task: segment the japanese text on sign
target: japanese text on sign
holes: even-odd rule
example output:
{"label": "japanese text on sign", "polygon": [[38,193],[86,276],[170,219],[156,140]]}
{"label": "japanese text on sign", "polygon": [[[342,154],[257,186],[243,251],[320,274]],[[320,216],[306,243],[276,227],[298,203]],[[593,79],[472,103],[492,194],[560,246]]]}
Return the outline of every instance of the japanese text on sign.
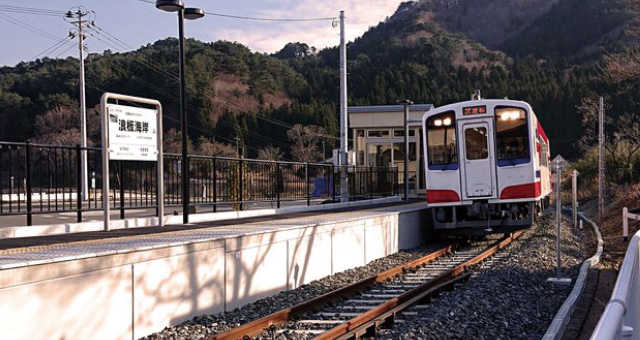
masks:
{"label": "japanese text on sign", "polygon": [[109,117],[109,143],[110,159],[117,160],[133,160],[156,161],[158,152],[157,147],[157,123],[156,119],[157,111],[145,108],[133,107],[111,104],[107,104],[107,110]]}

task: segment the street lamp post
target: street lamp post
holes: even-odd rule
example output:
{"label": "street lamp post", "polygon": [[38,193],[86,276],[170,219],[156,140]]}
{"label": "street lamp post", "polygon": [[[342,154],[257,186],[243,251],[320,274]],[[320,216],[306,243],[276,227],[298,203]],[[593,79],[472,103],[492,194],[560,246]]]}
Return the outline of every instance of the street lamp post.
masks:
{"label": "street lamp post", "polygon": [[184,3],[179,0],[157,0],[155,6],[159,9],[168,12],[178,12],[179,44],[179,62],[180,84],[180,105],[182,146],[181,165],[183,216],[183,223],[189,223],[189,173],[187,139],[188,141],[187,128],[186,101],[186,85],[185,76],[186,72],[185,65],[184,38],[184,26],[183,28],[184,19],[193,20],[204,17],[205,13],[202,9],[196,8],[185,8]]}
{"label": "street lamp post", "polygon": [[397,104],[404,104],[404,116],[403,120],[404,134],[404,200],[407,201],[408,199],[409,184],[408,180],[409,176],[409,163],[408,159],[409,153],[408,130],[408,125],[409,105],[412,105],[414,103],[408,99],[398,100]]}

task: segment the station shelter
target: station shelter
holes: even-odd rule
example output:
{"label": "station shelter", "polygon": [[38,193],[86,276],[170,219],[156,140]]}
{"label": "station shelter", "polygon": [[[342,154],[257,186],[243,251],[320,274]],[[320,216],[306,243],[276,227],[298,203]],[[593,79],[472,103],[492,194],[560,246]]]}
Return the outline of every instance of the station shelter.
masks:
{"label": "station shelter", "polygon": [[[404,190],[404,120],[404,105],[383,105],[379,106],[348,106],[349,126],[353,140],[353,149],[355,153],[355,161],[356,165],[384,167],[398,167],[399,192]],[[409,128],[409,155],[408,159],[409,175],[409,197],[417,197],[426,195],[422,118],[425,112],[432,108],[432,104],[414,104],[409,106],[408,124]]]}

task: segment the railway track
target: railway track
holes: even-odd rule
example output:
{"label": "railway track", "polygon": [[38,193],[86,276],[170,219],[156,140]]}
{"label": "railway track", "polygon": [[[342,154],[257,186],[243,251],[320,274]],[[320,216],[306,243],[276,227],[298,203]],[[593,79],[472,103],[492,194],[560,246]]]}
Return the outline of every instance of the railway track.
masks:
{"label": "railway track", "polygon": [[456,282],[467,280],[471,274],[469,268],[488,258],[522,235],[522,231],[506,238],[464,246],[450,245],[419,259],[381,273],[364,280],[272,314],[208,338],[210,340],[250,339],[262,335],[265,339],[287,338],[324,340],[329,339],[356,339],[362,336],[373,336],[377,328],[393,325],[397,315],[416,313],[415,309],[420,308],[422,303],[428,303],[431,297],[446,289],[452,289]]}

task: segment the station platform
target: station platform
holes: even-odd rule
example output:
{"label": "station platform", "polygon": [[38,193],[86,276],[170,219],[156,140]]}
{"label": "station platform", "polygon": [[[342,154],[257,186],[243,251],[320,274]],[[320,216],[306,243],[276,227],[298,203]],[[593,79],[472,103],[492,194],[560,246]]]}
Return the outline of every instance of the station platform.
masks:
{"label": "station platform", "polygon": [[350,207],[336,211],[308,212],[302,211],[288,214],[254,217],[230,221],[201,222],[186,227],[180,225],[157,228],[141,228],[0,240],[0,314],[6,339],[44,338],[85,339],[136,339],[187,320],[196,315],[211,314],[233,309],[283,290],[291,289],[329,275],[365,264],[403,249],[415,247],[428,239],[426,203],[396,204]]}

